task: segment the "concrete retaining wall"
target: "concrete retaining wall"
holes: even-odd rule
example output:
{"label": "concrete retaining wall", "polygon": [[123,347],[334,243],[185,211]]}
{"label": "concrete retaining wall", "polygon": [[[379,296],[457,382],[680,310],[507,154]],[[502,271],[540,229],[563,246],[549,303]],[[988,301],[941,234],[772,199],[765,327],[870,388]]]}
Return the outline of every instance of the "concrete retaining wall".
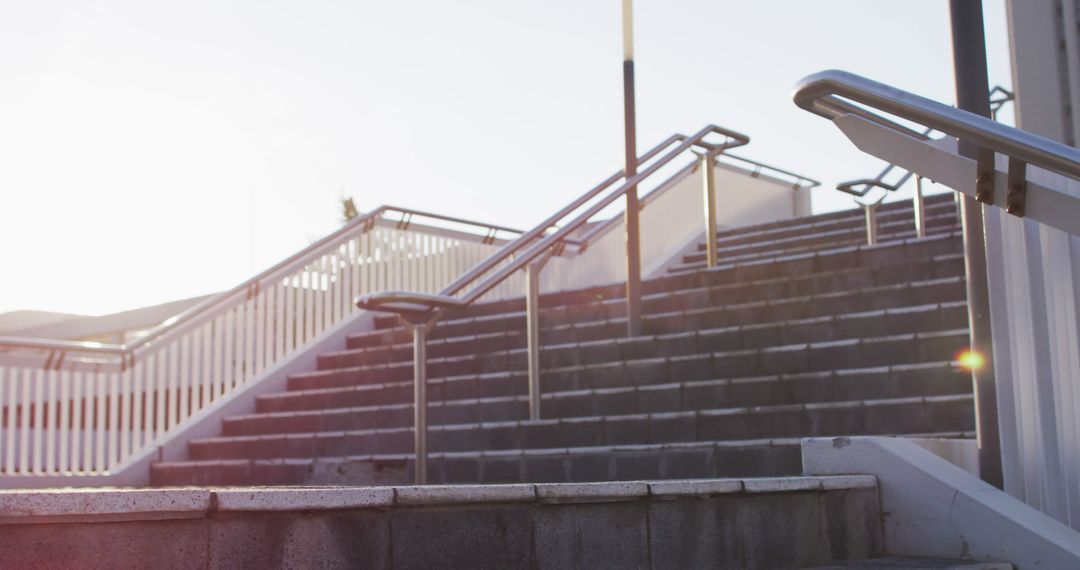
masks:
{"label": "concrete retaining wall", "polygon": [[0,491],[0,565],[16,567],[130,567],[239,568],[303,567],[416,568],[769,568],[813,565],[835,560],[873,557],[881,554],[880,514],[875,478],[862,476],[611,483],[416,487]]}
{"label": "concrete retaining wall", "polygon": [[1080,568],[1080,534],[987,483],[941,457],[965,458],[963,463],[971,463],[971,454],[962,452],[962,446],[935,445],[924,440],[909,441],[903,438],[861,437],[806,438],[802,444],[804,473],[819,475],[833,475],[847,473],[870,473],[879,478],[886,554],[897,556],[973,559],[1010,562],[1019,570]]}

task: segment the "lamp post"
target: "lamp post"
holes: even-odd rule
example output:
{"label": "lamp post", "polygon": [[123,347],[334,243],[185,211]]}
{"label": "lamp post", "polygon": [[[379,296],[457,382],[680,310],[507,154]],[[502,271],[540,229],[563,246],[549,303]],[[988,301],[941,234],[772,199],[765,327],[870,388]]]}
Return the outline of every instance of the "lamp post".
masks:
{"label": "lamp post", "polygon": [[[639,214],[640,208],[636,185],[627,189],[624,218],[626,237],[627,271],[626,300],[628,337],[638,336],[641,332],[641,275]],[[633,49],[633,31],[632,0],[623,0],[622,7],[623,37],[623,84],[624,108],[625,177],[628,179],[637,174],[636,135]]]}
{"label": "lamp post", "polygon": [[[982,203],[968,196],[962,196],[960,200],[963,235],[971,350],[985,361],[985,366],[971,366],[976,410],[976,423],[980,476],[987,482],[999,488],[1003,488],[1003,482],[995,380],[994,376],[986,254],[984,236]],[[956,90],[958,108],[991,118],[990,93],[987,70],[982,4],[981,0],[950,0],[950,9]],[[994,154],[961,140],[959,154],[979,161],[979,185],[992,185]]]}

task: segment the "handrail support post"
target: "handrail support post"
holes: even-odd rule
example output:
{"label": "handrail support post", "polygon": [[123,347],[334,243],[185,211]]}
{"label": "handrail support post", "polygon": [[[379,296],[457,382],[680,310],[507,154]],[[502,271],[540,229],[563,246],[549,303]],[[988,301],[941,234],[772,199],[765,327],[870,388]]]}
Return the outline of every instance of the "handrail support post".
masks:
{"label": "handrail support post", "polygon": [[540,336],[539,317],[540,273],[552,255],[553,251],[549,251],[525,267],[526,287],[527,350],[528,366],[529,420],[535,421],[540,419],[540,403],[541,399],[540,384]]}
{"label": "handrail support post", "polygon": [[864,204],[865,220],[867,240],[867,245],[875,245],[877,242],[878,236],[877,209],[879,204],[875,203],[873,204]]}
{"label": "handrail support post", "polygon": [[913,200],[914,219],[916,234],[917,238],[921,239],[926,237],[926,231],[925,210],[922,185],[923,183],[923,177],[916,174],[915,179],[915,188]]}
{"label": "handrail support post", "polygon": [[699,153],[700,165],[703,175],[703,188],[706,258],[707,268],[715,268],[718,262],[718,245],[716,231],[717,214],[716,209],[716,195],[715,162],[719,152],[710,148],[703,153]]}
{"label": "handrail support post", "polygon": [[441,315],[438,311],[433,314],[425,315],[402,315],[406,328],[413,333],[414,347],[414,480],[416,485],[427,485],[427,398],[426,394],[427,380],[426,357],[426,337]]}

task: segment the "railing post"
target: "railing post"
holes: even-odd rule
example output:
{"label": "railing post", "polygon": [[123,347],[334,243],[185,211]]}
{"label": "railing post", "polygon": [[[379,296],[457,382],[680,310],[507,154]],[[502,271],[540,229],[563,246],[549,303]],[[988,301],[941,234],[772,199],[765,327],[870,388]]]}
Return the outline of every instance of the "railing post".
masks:
{"label": "railing post", "polygon": [[426,336],[439,317],[439,312],[425,319],[406,317],[407,328],[411,329],[414,338],[414,472],[416,485],[423,485],[427,483],[427,406],[426,387],[427,381],[426,358]]}
{"label": "railing post", "polygon": [[878,205],[877,203],[863,205],[865,216],[865,220],[867,240],[867,245],[873,245],[877,243],[878,225],[877,223],[876,212]]}
{"label": "railing post", "polygon": [[540,273],[551,255],[550,251],[526,266],[526,302],[529,405],[529,419],[534,421],[540,419],[540,350],[539,305]]}
{"label": "railing post", "polygon": [[703,176],[703,186],[706,254],[707,268],[715,268],[718,261],[716,226],[717,215],[716,210],[716,194],[715,169],[714,164],[717,153],[711,149],[703,153],[699,154]]}
{"label": "railing post", "polygon": [[913,205],[916,234],[917,238],[924,238],[926,234],[925,219],[925,212],[923,195],[922,190],[922,184],[923,178],[919,175],[915,175],[915,190],[913,200]]}

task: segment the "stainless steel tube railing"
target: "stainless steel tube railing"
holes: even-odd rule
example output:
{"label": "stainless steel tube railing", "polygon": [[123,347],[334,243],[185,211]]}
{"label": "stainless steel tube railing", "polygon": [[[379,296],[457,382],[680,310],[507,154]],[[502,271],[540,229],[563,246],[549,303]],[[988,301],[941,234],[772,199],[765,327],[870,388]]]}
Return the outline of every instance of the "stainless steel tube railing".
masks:
{"label": "stainless steel tube railing", "polygon": [[[427,317],[433,310],[468,306],[498,284],[552,247],[565,240],[594,216],[624,194],[628,189],[641,183],[684,152],[702,143],[705,137],[714,133],[726,136],[732,141],[719,145],[727,149],[748,144],[749,136],[715,126],[709,126],[690,137],[679,136],[680,144],[672,150],[595,203],[582,213],[553,233],[547,234],[534,243],[533,239],[538,237],[563,217],[587,202],[599,192],[596,188],[504,247],[498,252],[456,280],[437,295],[400,291],[379,292],[359,296],[355,302],[360,308]],[[515,259],[475,285],[460,297],[452,296],[512,255]]]}
{"label": "stainless steel tube railing", "polygon": [[1080,179],[1080,150],[1040,136],[1008,126],[970,112],[962,110],[845,71],[829,70],[810,75],[797,83],[793,96],[794,102],[801,108],[831,120],[843,115],[851,114],[903,133],[919,135],[916,131],[867,108],[872,108],[1008,156],[1014,159],[1060,173],[1068,177]]}
{"label": "stainless steel tube railing", "polygon": [[[414,381],[418,384],[426,382],[426,358],[422,345],[432,324],[436,322],[444,309],[465,307],[472,304],[497,285],[521,269],[527,270],[527,330],[529,365],[530,415],[534,420],[539,418],[539,393],[538,274],[551,252],[587,223],[594,216],[688,150],[698,146],[714,156],[728,149],[749,144],[749,136],[711,124],[691,136],[674,135],[652,149],[639,160],[640,165],[657,159],[599,199],[594,200],[624,176],[621,170],[530,230],[457,279],[437,295],[404,291],[389,291],[361,295],[354,301],[358,307],[369,310],[398,313],[414,334]],[[414,392],[415,477],[417,484],[426,484],[426,390],[417,386]],[[558,222],[591,202],[587,208],[553,232],[549,232]],[[704,140],[711,135],[724,136],[724,142],[710,144]],[[597,233],[590,233],[583,241],[582,247],[588,247],[588,238]],[[662,151],[676,143],[675,147],[660,156]]]}
{"label": "stainless steel tube railing", "polygon": [[[886,192],[896,192],[914,176],[915,180],[915,190],[913,196],[913,206],[916,235],[919,239],[926,236],[924,198],[922,189],[923,177],[908,170],[892,184],[884,181],[899,166],[890,163],[873,179],[856,179],[836,184],[836,190],[852,195],[857,205],[863,209],[866,216],[867,236],[868,244],[876,244],[876,206],[882,203],[887,194],[883,194],[877,201],[867,202],[860,201],[873,189],[878,187]],[[989,96],[992,118],[996,121],[998,113],[1005,104],[1016,99],[1012,92],[999,85],[990,90]],[[934,129],[928,127],[920,134],[925,138],[929,138]]]}
{"label": "stainless steel tube railing", "polygon": [[788,177],[794,180],[791,187],[796,190],[808,189],[820,186],[821,182],[815,179],[770,164],[725,152],[720,158],[728,160],[732,160],[750,166],[751,176],[756,177],[767,171],[770,175],[778,175]]}
{"label": "stainless steel tube railing", "polygon": [[[888,193],[897,191],[915,174],[909,170],[894,183],[885,182],[885,178],[897,167],[893,164],[888,164],[874,179],[858,179],[844,182],[837,184],[836,190],[852,195],[855,199],[855,203],[864,210],[867,240],[868,245],[873,245],[877,243],[877,223],[876,214],[878,206],[882,203]],[[916,234],[919,239],[925,237],[924,211],[922,189],[922,178],[916,176],[916,188],[913,199]],[[869,202],[861,200],[874,188],[885,190],[877,199]]]}
{"label": "stainless steel tube railing", "polygon": [[[1061,191],[1061,186],[1080,179],[1080,150],[1000,123],[991,119],[852,74],[833,70],[810,75],[798,83],[792,98],[799,107],[833,121],[859,146],[939,181],[945,178],[950,187],[986,205],[994,205],[995,195],[1004,200],[1003,210],[1020,218],[1025,216],[1074,235],[1080,235],[1080,197]],[[962,207],[965,234],[965,271],[972,350],[993,357],[989,326],[989,296],[981,231],[983,211]],[[972,371],[980,470],[990,483],[1001,486],[996,400],[992,366],[985,374],[973,366]],[[885,113],[956,138],[957,151],[919,140],[917,132],[879,113]],[[958,98],[972,108],[980,107],[991,94],[958,89]],[[1029,163],[1061,176],[1051,176],[1044,172],[1035,180],[1029,180],[1027,173]],[[998,176],[997,153],[1008,157],[1004,185]],[[1033,195],[1028,211],[1028,193]]]}
{"label": "stainless steel tube railing", "polygon": [[[820,181],[804,175],[786,170],[769,164],[724,152],[713,158],[717,164],[727,164],[723,161],[728,159],[751,166],[748,168],[729,164],[727,165],[746,172],[754,178],[763,174],[776,178],[783,177],[791,179],[793,190],[807,190],[820,186]],[[621,218],[614,217],[604,222],[597,224],[577,240],[582,243],[578,247],[585,247],[599,236],[605,233],[621,223]],[[649,204],[655,193],[651,193],[642,199],[643,207]],[[682,135],[677,135],[679,141],[686,137]],[[693,168],[700,168],[700,164],[691,166]]]}

